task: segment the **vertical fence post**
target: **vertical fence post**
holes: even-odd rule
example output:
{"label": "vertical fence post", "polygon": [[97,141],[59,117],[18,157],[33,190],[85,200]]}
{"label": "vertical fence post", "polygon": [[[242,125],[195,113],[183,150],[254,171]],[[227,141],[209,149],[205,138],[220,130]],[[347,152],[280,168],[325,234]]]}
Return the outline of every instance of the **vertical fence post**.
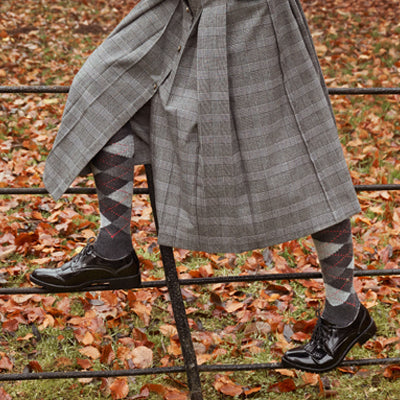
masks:
{"label": "vertical fence post", "polygon": [[[201,383],[197,361],[190,330],[177,273],[173,250],[171,247],[160,245],[161,256],[164,268],[166,281],[171,301],[172,308],[177,329],[183,357],[186,371],[191,400],[203,400],[202,394]],[[148,186],[151,204],[155,223],[158,231],[158,223],[155,200],[155,195],[152,170],[151,165],[145,165]]]}

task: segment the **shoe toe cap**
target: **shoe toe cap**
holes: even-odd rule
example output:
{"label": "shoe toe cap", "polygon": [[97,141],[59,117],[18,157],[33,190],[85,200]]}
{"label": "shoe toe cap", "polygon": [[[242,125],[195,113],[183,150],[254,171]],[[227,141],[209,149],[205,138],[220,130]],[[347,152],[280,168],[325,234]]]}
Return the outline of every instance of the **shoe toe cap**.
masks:
{"label": "shoe toe cap", "polygon": [[303,364],[304,360],[308,360],[310,357],[309,353],[306,352],[304,348],[300,347],[296,348],[294,348],[287,351],[284,355],[282,359],[283,361],[287,361],[289,362],[298,364],[299,363]]}
{"label": "shoe toe cap", "polygon": [[44,283],[56,284],[62,282],[58,274],[55,273],[53,269],[49,269],[39,268],[41,269],[37,269],[32,272],[30,277],[33,282]]}

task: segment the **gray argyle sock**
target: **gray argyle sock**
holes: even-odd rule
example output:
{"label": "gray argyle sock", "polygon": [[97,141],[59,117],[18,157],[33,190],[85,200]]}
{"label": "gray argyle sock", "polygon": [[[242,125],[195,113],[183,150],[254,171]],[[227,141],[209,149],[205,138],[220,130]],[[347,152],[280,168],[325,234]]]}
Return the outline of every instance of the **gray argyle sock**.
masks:
{"label": "gray argyle sock", "polygon": [[354,264],[353,249],[350,219],[346,220],[333,226],[312,235],[320,263],[326,292],[325,308],[322,314],[323,318],[336,325],[342,327],[349,325],[357,316],[360,304],[359,300],[353,285],[353,276]]}
{"label": "gray argyle sock", "polygon": [[130,229],[132,203],[134,164],[133,165],[134,144],[134,140],[129,126],[126,125],[114,135],[100,152],[95,157],[91,163],[91,167],[95,180],[99,203],[101,221],[100,232],[94,245],[96,253],[104,257],[111,259],[116,259],[121,258],[127,255],[133,250]]}

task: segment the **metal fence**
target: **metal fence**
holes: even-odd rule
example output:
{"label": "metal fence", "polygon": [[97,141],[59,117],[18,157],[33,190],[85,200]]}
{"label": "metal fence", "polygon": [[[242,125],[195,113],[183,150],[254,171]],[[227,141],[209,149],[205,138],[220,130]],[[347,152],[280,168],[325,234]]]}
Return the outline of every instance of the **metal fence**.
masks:
{"label": "metal fence", "polygon": [[[282,368],[282,364],[278,363],[227,365],[198,365],[194,349],[181,291],[181,285],[203,285],[219,283],[283,280],[309,279],[322,278],[321,273],[294,273],[200,278],[188,279],[179,279],[177,274],[173,251],[170,247],[160,246],[160,251],[165,273],[165,280],[146,282],[141,283],[143,288],[167,286],[171,301],[184,361],[184,366],[106,371],[48,372],[26,373],[8,373],[0,374],[0,381],[81,378],[98,378],[177,373],[186,372],[191,400],[203,400],[200,376],[202,372],[241,371],[250,370],[269,370]],[[389,95],[400,94],[400,88],[336,88],[328,90],[330,95]],[[61,86],[0,86],[0,93],[65,93],[69,92],[69,87]],[[400,364],[400,358],[387,358],[385,359],[369,359],[345,360],[340,366],[352,366]],[[23,288],[0,288],[0,295],[61,293],[60,289],[53,291],[39,288],[25,287]],[[45,195],[49,193],[43,188],[9,188],[0,188],[0,195]],[[153,182],[151,166],[146,165],[148,188],[134,188],[134,194],[149,194],[157,227]],[[400,275],[400,269],[389,269],[387,270],[369,270],[355,271],[354,276],[377,276]],[[387,185],[355,185],[355,191],[400,190],[400,184],[389,184]],[[72,194],[95,194],[95,188],[72,187],[66,192]],[[104,284],[81,289],[78,291],[95,291],[110,290]]]}

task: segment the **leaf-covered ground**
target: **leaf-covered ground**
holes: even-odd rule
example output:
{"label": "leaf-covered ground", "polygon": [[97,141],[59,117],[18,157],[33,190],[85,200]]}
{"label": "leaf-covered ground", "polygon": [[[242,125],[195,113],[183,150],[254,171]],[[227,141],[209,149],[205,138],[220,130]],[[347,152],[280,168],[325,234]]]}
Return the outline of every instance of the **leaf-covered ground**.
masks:
{"label": "leaf-covered ground", "polygon": [[[70,371],[181,365],[182,361],[167,290],[154,289],[61,295],[0,296],[0,371],[7,372]],[[279,361],[286,349],[307,341],[315,323],[315,310],[325,297],[321,281],[284,281],[186,287],[183,291],[199,363],[255,363]],[[137,1],[101,0],[3,0],[0,4],[0,85],[68,85],[86,58]],[[400,10],[397,0],[302,0],[328,87],[400,87]],[[34,268],[56,266],[77,252],[98,227],[98,206],[94,196],[65,196],[57,204],[48,196],[15,196],[0,198],[0,279],[3,286],[30,286],[29,274]],[[346,399],[395,399],[400,391],[400,366],[344,368],[320,375],[288,370],[212,374],[202,373],[205,399],[299,399],[335,398]],[[399,96],[333,96],[332,100],[344,150],[354,183],[400,183],[400,127]],[[45,159],[56,134],[66,95],[0,94],[0,186],[40,186]],[[0,387],[0,398],[59,399],[186,399],[187,391],[185,376],[175,375],[94,380],[75,380],[3,383]],[[243,254],[218,255],[175,250],[180,277],[194,277],[296,271],[319,271],[310,237],[271,248]],[[400,258],[400,194],[396,192],[363,192],[358,194],[363,211],[352,219],[357,269],[398,269]],[[356,278],[357,291],[379,326],[379,333],[362,348],[354,347],[349,358],[398,357],[400,353],[400,278],[393,277]],[[134,196],[132,229],[134,243],[143,263],[142,274],[145,281],[163,278],[149,204],[146,196]],[[138,167],[135,174],[136,186],[145,185],[144,168]],[[75,184],[93,185],[92,179],[80,178]]]}

